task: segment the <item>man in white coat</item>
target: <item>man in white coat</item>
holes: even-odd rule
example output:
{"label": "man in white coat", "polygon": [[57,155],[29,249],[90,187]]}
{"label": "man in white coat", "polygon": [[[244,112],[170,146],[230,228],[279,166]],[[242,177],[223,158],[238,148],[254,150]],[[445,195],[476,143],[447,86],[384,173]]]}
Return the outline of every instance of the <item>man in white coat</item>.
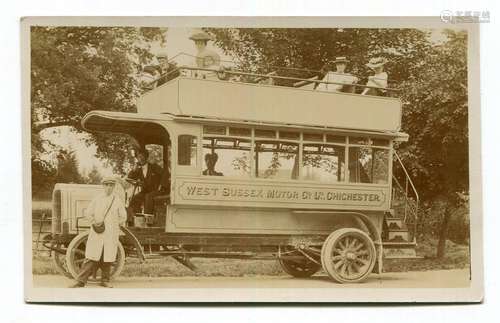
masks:
{"label": "man in white coat", "polygon": [[[102,273],[101,280],[101,286],[106,287],[112,287],[109,282],[111,265],[116,259],[118,247],[120,230],[120,225],[125,223],[127,216],[123,200],[114,194],[116,179],[109,177],[103,179],[104,193],[92,200],[85,212],[85,216],[88,220],[91,226],[85,252],[85,260],[82,266],[82,270],[77,278],[77,283],[70,287],[84,287],[90,275],[100,267]],[[101,233],[96,232],[95,226],[104,223],[104,231]]]}

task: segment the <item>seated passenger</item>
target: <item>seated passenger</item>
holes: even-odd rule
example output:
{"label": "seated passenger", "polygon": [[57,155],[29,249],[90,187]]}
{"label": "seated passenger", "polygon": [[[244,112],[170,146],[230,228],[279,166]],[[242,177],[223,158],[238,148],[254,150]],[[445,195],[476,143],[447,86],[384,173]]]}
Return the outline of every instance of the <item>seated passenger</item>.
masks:
{"label": "seated passenger", "polygon": [[383,72],[384,66],[387,62],[386,58],[381,57],[373,58],[366,65],[374,71],[374,75],[368,77],[368,81],[366,85],[372,87],[377,87],[381,89],[371,88],[365,88],[361,94],[364,95],[384,95],[385,91],[384,89],[387,87],[388,75],[384,70]]}
{"label": "seated passenger", "polygon": [[358,82],[358,78],[349,73],[346,73],[345,71],[348,61],[346,57],[337,57],[334,61],[329,64],[335,64],[336,68],[335,72],[328,71],[322,81],[329,82],[333,82],[338,84],[320,83],[316,89],[318,90],[340,92],[346,92],[353,93],[355,88],[351,85]]}
{"label": "seated passenger", "polygon": [[137,153],[138,166],[128,174],[127,178],[138,182],[138,184],[141,188],[141,192],[134,195],[131,199],[129,205],[129,210],[131,210],[128,215],[128,222],[133,224],[133,217],[135,213],[141,213],[141,208],[144,207],[144,213],[149,214],[153,214],[154,210],[153,201],[153,197],[156,196],[160,186],[163,170],[161,167],[156,164],[147,162],[149,154],[147,150],[141,148]]}
{"label": "seated passenger", "polygon": [[223,176],[223,173],[215,171],[215,166],[217,162],[218,158],[218,155],[214,152],[212,153],[207,153],[204,158],[206,163],[207,169],[203,171],[203,175],[216,176]]}

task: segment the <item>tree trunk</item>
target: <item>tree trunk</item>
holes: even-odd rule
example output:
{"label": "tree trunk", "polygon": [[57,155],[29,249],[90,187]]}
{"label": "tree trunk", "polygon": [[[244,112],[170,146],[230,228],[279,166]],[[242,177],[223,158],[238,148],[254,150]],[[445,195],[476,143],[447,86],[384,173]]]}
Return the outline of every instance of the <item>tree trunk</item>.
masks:
{"label": "tree trunk", "polygon": [[446,242],[448,232],[448,228],[451,216],[451,212],[450,207],[448,204],[445,208],[443,219],[440,227],[438,245],[437,243],[437,248],[436,257],[438,258],[442,258],[445,256]]}

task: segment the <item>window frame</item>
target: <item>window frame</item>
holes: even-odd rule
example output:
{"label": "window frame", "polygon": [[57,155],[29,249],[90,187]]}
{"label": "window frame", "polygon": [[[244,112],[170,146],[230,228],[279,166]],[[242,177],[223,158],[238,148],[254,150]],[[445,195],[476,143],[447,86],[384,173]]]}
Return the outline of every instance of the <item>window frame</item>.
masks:
{"label": "window frame", "polygon": [[[197,145],[198,149],[197,164],[198,173],[201,176],[204,167],[203,154],[203,143],[206,138],[215,138],[226,139],[228,138],[246,140],[250,141],[250,177],[220,177],[229,180],[253,180],[269,182],[278,181],[284,181],[298,184],[303,183],[307,184],[330,185],[372,186],[383,187],[391,187],[391,183],[393,156],[393,139],[388,137],[375,135],[371,136],[368,134],[349,134],[344,132],[326,131],[322,131],[315,129],[303,129],[299,128],[293,129],[283,129],[264,126],[225,124],[225,125],[215,124],[211,126],[226,127],[225,135],[217,134],[208,134],[203,131],[204,127],[211,124],[201,124],[201,130]],[[273,142],[294,143],[298,145],[298,149],[297,158],[299,158],[299,166],[297,179],[287,179],[265,178],[256,176],[256,142]],[[320,145],[336,147],[344,147],[344,168],[343,181],[329,183],[303,179],[304,165],[303,157],[304,153],[304,145]],[[388,174],[387,183],[383,184],[379,183],[373,183],[349,182],[349,147],[363,147],[372,148],[372,157],[374,149],[388,150]],[[250,130],[250,136],[230,135],[229,128],[245,128]],[[256,130],[270,130],[275,131],[275,138],[263,137],[259,137],[255,135]],[[304,133],[310,133],[321,134],[323,141],[304,140]],[[287,132],[295,132],[299,134],[299,139],[285,139],[280,136],[280,131]],[[327,141],[327,136],[345,137],[344,143],[340,142]],[[351,143],[351,138],[364,138],[368,139],[368,144]],[[387,146],[374,145],[372,139],[387,140]]]}

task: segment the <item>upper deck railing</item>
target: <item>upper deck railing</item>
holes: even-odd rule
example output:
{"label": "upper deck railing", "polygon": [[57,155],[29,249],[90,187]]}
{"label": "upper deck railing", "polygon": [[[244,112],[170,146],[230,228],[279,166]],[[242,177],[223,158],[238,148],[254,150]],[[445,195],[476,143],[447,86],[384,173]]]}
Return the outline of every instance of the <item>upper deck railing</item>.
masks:
{"label": "upper deck railing", "polygon": [[[234,61],[221,61],[219,66],[203,67],[195,66],[186,62],[186,58],[193,60],[199,57],[181,52],[169,61],[161,74],[159,66],[154,67],[158,72],[150,76],[150,80],[145,82],[144,89],[152,89],[180,76],[219,80],[225,81],[282,86],[301,88],[308,86],[313,90],[332,92],[342,92],[347,93],[360,94],[366,89],[372,89],[376,91],[378,96],[383,96],[396,97],[399,90],[393,87],[380,87],[367,85],[358,83],[362,78],[348,73],[338,73],[330,71],[321,71],[290,67],[268,66],[265,67],[266,72],[241,70]],[[337,82],[320,79],[327,73],[334,75],[351,75],[357,82],[350,83],[342,82]],[[324,90],[319,88],[320,84],[343,86],[345,90]]]}

